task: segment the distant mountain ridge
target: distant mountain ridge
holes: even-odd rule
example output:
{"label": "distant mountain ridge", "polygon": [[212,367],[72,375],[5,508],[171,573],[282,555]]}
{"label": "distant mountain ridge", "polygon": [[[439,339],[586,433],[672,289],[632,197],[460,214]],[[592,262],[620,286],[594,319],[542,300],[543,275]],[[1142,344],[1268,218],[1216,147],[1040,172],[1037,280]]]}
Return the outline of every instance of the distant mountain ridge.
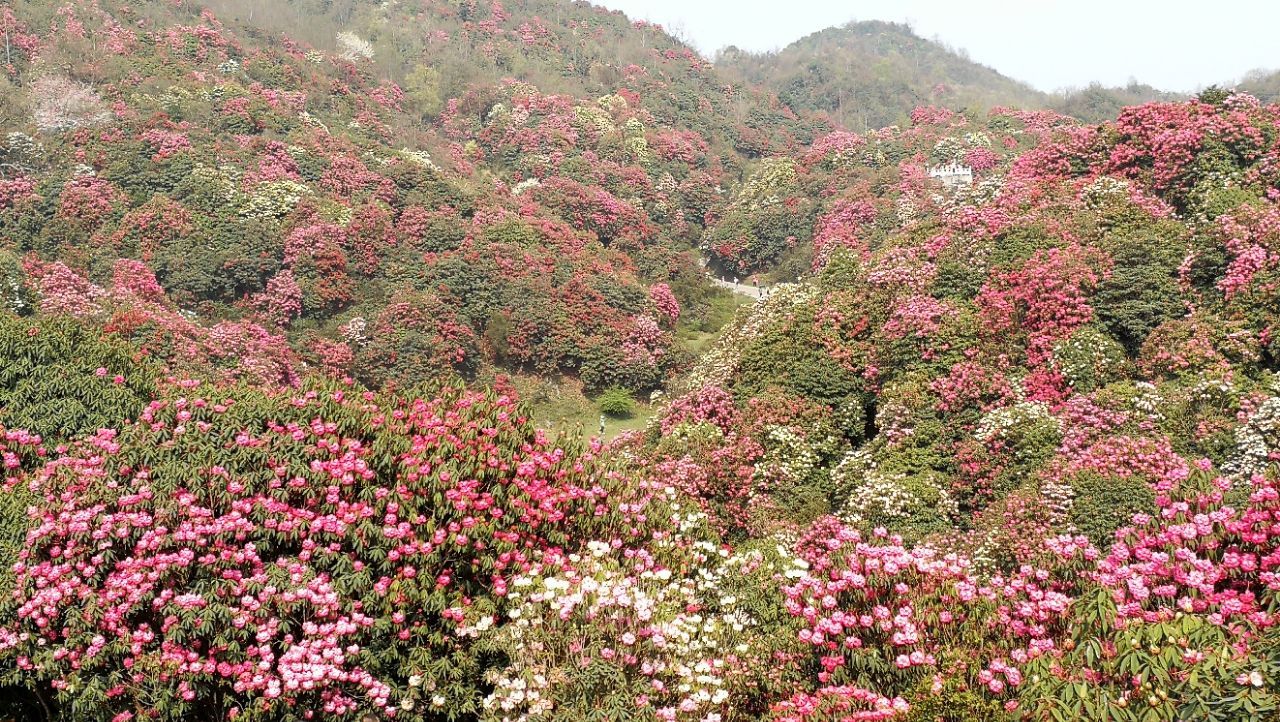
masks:
{"label": "distant mountain ridge", "polygon": [[901,123],[914,106],[935,104],[959,107],[1007,105],[1038,108],[1047,105],[1048,97],[1035,89],[967,59],[937,43],[919,37],[905,24],[866,20],[826,29],[807,36],[774,53],[754,54],[731,47],[719,53],[717,67],[746,81],[771,88],[793,109],[827,113],[843,125],[857,131]]}
{"label": "distant mountain ridge", "polygon": [[968,58],[964,52],[918,36],[907,24],[879,21],[860,21],[819,31],[796,41],[776,53],[752,53],[730,46],[717,55],[717,68],[739,81],[768,88],[795,112],[825,114],[836,123],[855,131],[906,123],[911,109],[923,105],[937,105],[954,109],[984,111],[997,106],[1055,109],[1092,123],[1113,117],[1123,106],[1156,100],[1175,100],[1184,96],[1133,83],[1125,88],[1108,88],[1095,84],[1083,90],[1054,94],[1043,92]]}

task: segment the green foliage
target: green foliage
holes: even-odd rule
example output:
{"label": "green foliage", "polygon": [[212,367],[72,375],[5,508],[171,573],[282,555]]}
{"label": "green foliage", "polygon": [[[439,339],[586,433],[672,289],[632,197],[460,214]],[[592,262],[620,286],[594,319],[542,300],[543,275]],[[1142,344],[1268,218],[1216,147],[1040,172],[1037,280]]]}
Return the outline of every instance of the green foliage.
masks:
{"label": "green foliage", "polygon": [[[1034,472],[1039,469],[1054,456],[1062,439],[1062,429],[1058,421],[1044,410],[1043,404],[1032,404],[1023,403],[996,411],[984,419],[984,424],[991,423],[991,438],[998,438],[1007,464],[997,479],[993,490],[997,498],[1001,497],[1030,480]],[[987,429],[980,429],[980,435]]]}
{"label": "green foliage", "polygon": [[1177,450],[1191,458],[1208,458],[1221,466],[1236,452],[1235,428],[1239,421],[1237,414],[1240,402],[1240,390],[1233,385],[1205,374],[1180,381],[1165,382],[1153,388],[1127,390],[1132,397],[1131,407],[1157,405],[1161,430],[1173,440]]}
{"label": "green foliage", "polygon": [[442,79],[440,71],[433,67],[424,65],[420,65],[407,75],[405,82],[405,90],[406,96],[414,110],[422,116],[428,118],[437,116],[444,106],[441,90]]}
{"label": "green foliage", "polygon": [[37,300],[35,294],[27,284],[20,261],[13,254],[6,251],[0,250],[0,304],[9,312],[20,315],[27,315],[34,312]]}
{"label": "green foliage", "polygon": [[795,161],[784,158],[770,158],[758,164],[737,191],[721,219],[703,238],[702,246],[713,254],[733,272],[744,273],[758,270],[772,264],[788,249],[795,247],[798,241],[811,237],[817,208],[800,187]]}
{"label": "green foliage", "polygon": [[[517,220],[511,220],[495,224],[484,229],[484,241],[516,248],[523,248],[536,246],[541,238],[537,231],[527,223]],[[434,248],[429,250],[438,250]]]}
{"label": "green foliage", "polygon": [[195,160],[190,152],[181,153],[161,163],[153,162],[148,152],[142,147],[130,148],[113,148],[113,164],[105,170],[104,176],[129,194],[136,203],[143,203],[155,195],[173,195],[190,178],[195,165]]}
{"label": "green foliage", "polygon": [[[1075,602],[1076,636],[1062,647],[1066,653],[1060,657],[1047,655],[1031,662],[1023,674],[1029,683],[1019,696],[1031,703],[1024,711],[1038,719],[1106,719],[1124,722],[1175,720],[1182,722],[1231,722],[1274,719],[1280,708],[1280,697],[1270,683],[1278,672],[1275,633],[1271,630],[1249,654],[1233,654],[1234,635],[1229,627],[1210,623],[1201,616],[1177,613],[1172,620],[1161,623],[1130,622],[1124,629],[1115,628],[1116,610],[1108,590],[1099,588],[1090,596]],[[1089,677],[1064,676],[1062,670],[1090,669]],[[1207,654],[1197,662],[1184,655],[1186,650],[1203,650]],[[1248,679],[1252,673],[1262,684],[1240,684],[1236,678]]]}
{"label": "green foliage", "polygon": [[814,308],[801,308],[787,324],[772,325],[742,350],[739,373],[734,382],[734,394],[741,398],[759,396],[767,389],[775,386],[799,396],[812,399],[833,408],[840,407],[854,398],[860,397],[864,387],[863,380],[829,356],[812,333]]}
{"label": "green foliage", "polygon": [[985,267],[989,269],[1010,269],[1020,266],[1038,252],[1060,244],[1056,234],[1039,224],[1034,225],[1017,225],[1004,232],[998,240],[989,245],[989,255]]}
{"label": "green foliage", "polygon": [[1198,94],[1197,99],[1202,102],[1212,105],[1222,105],[1232,94],[1232,90],[1214,84],[1203,90]]}
{"label": "green foliage", "polygon": [[585,388],[590,391],[599,391],[615,387],[641,391],[651,390],[659,387],[667,370],[680,367],[684,362],[684,357],[678,353],[667,353],[659,363],[629,362],[622,351],[617,346],[597,344],[586,348],[577,359],[579,376]]}
{"label": "green foliage", "polygon": [[1087,393],[1102,387],[1121,377],[1127,366],[1124,348],[1107,334],[1093,327],[1085,326],[1054,346],[1052,364],[1076,392]]}
{"label": "green foliage", "polygon": [[912,108],[928,103],[977,109],[1001,105],[1027,107],[1044,105],[1047,97],[1032,89],[939,44],[920,38],[903,23],[855,22],[839,28],[831,28],[808,36],[775,53],[756,55],[731,48],[720,53],[716,66],[743,79],[770,86],[793,111],[825,112],[842,125],[859,131],[905,122]]}
{"label": "green foliage", "polygon": [[936,693],[931,689],[932,681],[922,683],[921,688],[911,695],[913,702],[909,711],[901,719],[905,722],[969,722],[979,720],[986,722],[1001,722],[1012,719],[1000,701],[975,691],[953,677],[944,681],[942,692]]}
{"label": "green foliage", "polygon": [[1136,354],[1149,334],[1164,321],[1181,316],[1185,311],[1177,278],[1178,265],[1186,254],[1177,229],[1164,225],[1153,229],[1141,229],[1109,236],[1104,239],[1103,246],[1110,254],[1114,263],[1111,275],[1102,281],[1096,293],[1095,308],[1098,317],[1124,346],[1131,356]]}
{"label": "green foliage", "polygon": [[1053,100],[1054,109],[1089,123],[1102,123],[1115,118],[1125,107],[1139,105],[1149,102],[1159,102],[1176,101],[1183,97],[1176,93],[1165,92],[1148,85],[1132,82],[1123,87],[1109,88],[1095,82],[1084,88],[1058,93]]}
{"label": "green foliage", "polygon": [[1156,510],[1155,495],[1148,480],[1135,476],[1122,477],[1091,472],[1081,472],[1070,478],[1070,486],[1074,496],[1068,520],[1099,548],[1106,549],[1111,545],[1116,530],[1129,524],[1134,514],[1153,514]]}
{"label": "green foliage", "polygon": [[599,396],[598,401],[599,408],[604,414],[616,418],[628,418],[632,416],[635,410],[635,400],[631,390],[615,387],[606,390]]}
{"label": "green foliage", "polygon": [[[134,418],[154,395],[158,371],[150,365],[135,360],[136,350],[125,342],[102,335],[100,331],[69,319],[26,320],[6,315],[0,317],[0,426],[37,432],[53,445]],[[121,383],[114,382],[117,375],[124,377]]]}
{"label": "green foliage", "polygon": [[1212,175],[1197,183],[1193,188],[1191,194],[1194,200],[1196,210],[1210,221],[1238,210],[1244,205],[1257,205],[1258,197],[1253,189],[1244,188],[1231,184],[1225,186],[1218,177]]}
{"label": "green foliage", "polygon": [[940,298],[950,298],[960,300],[970,300],[977,296],[986,278],[986,274],[983,269],[953,258],[946,258],[938,263],[936,279],[934,285],[934,291]]}
{"label": "green foliage", "polygon": [[733,321],[736,312],[743,302],[743,297],[728,290],[708,284],[700,275],[682,274],[671,281],[670,285],[681,305],[680,328],[703,333],[710,333],[720,330]]}
{"label": "green foliage", "polygon": [[26,535],[31,523],[28,514],[28,507],[36,501],[30,490],[18,485],[0,491],[0,595],[8,596],[14,582],[13,567],[18,558],[18,553],[24,548]]}

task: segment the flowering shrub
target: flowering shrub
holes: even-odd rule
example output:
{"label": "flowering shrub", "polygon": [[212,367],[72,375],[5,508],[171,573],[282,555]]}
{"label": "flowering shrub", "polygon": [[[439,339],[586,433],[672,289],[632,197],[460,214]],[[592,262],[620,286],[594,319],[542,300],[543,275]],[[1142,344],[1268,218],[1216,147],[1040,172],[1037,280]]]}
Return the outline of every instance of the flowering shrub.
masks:
{"label": "flowering shrub", "polygon": [[703,238],[702,245],[718,262],[737,273],[748,273],[776,260],[783,251],[796,245],[799,238],[807,238],[812,234],[813,210],[811,202],[799,192],[799,176],[796,164],[791,159],[778,157],[764,160],[739,188],[725,210],[725,215]]}
{"label": "flowering shrub", "polygon": [[34,120],[39,130],[48,133],[78,129],[104,124],[111,116],[100,96],[89,86],[66,77],[47,75],[37,80],[31,87],[34,103]]}
{"label": "flowering shrub", "polygon": [[797,568],[791,555],[778,546],[732,552],[698,539],[698,514],[684,514],[679,503],[668,500],[650,511],[665,512],[676,531],[649,552],[592,541],[587,552],[513,580],[509,597],[516,605],[496,636],[512,664],[495,676],[495,691],[485,700],[486,718],[498,720],[585,719],[602,710],[613,719],[727,720],[760,718],[763,700],[782,692],[794,679],[794,670],[769,664],[770,656],[782,660],[796,644],[793,629],[791,642],[762,635],[777,633],[772,620],[781,612],[779,599],[764,592],[778,577]]}
{"label": "flowering shrub", "polygon": [[[49,682],[61,696],[120,714],[146,706],[167,717],[251,709],[274,715],[286,708],[339,717],[363,709],[422,719],[433,707],[473,711],[479,701],[478,667],[462,628],[451,633],[453,615],[482,599],[502,600],[507,576],[527,570],[536,549],[573,549],[572,519],[589,523],[602,490],[585,475],[583,458],[547,443],[508,397],[450,389],[433,399],[393,402],[323,386],[278,399],[252,393],[199,395],[193,383],[150,404],[134,424],[98,431],[27,477],[11,476],[7,484],[27,487],[38,499],[24,551],[20,553],[0,647],[16,675]],[[420,679],[439,701],[410,712]],[[97,599],[91,610],[75,611],[72,599]]]}
{"label": "flowering shrub", "polygon": [[[1272,536],[1278,498],[1274,481],[1255,476],[1238,506],[1225,501],[1233,482],[1212,475],[1206,461],[1182,487],[1157,497],[1158,513],[1134,515],[1133,526],[1120,531],[1109,555],[1100,561],[1096,573],[1097,595],[1077,613],[1084,622],[1117,630],[1111,638],[1099,640],[1076,636],[1063,659],[1041,661],[1036,667],[1035,701],[1051,699],[1069,684],[1079,685],[1070,708],[1088,716],[1105,707],[1119,719],[1140,719],[1143,713],[1228,720],[1243,707],[1264,715],[1278,708],[1280,701],[1265,686],[1260,670],[1272,664],[1259,656],[1267,654],[1269,629],[1275,625],[1270,606],[1277,590],[1271,570],[1276,556]],[[1129,672],[1137,667],[1144,672],[1136,676]]]}
{"label": "flowering shrub", "polygon": [[[1008,578],[996,576],[984,583],[976,577],[970,560],[955,554],[941,554],[927,547],[909,549],[881,532],[866,540],[857,532],[833,522],[818,527],[799,543],[811,571],[785,590],[788,611],[806,622],[799,636],[821,655],[818,679],[823,689],[839,689],[860,673],[872,672],[880,682],[879,694],[940,694],[944,690],[939,673],[962,679],[1000,699],[1023,683],[1019,666],[1054,649],[1053,634],[1064,627],[1071,601],[1069,580],[1056,580],[1048,570],[1026,567]],[[1066,537],[1046,542],[1066,566],[1096,554],[1083,540]],[[895,696],[890,708],[904,713],[909,705],[902,696]],[[965,643],[942,646],[933,640],[940,633]]]}
{"label": "flowering shrub", "polygon": [[[298,42],[271,43],[244,17],[225,23],[213,13],[165,5],[141,27],[133,9],[111,6],[5,9],[0,22],[6,41],[5,69],[35,113],[40,138],[13,132],[0,143],[7,178],[0,179],[0,226],[18,254],[32,251],[100,285],[106,269],[123,257],[150,265],[169,299],[201,327],[243,317],[266,328],[295,328],[289,352],[307,357],[315,335],[337,343],[335,316],[350,311],[374,320],[404,288],[439,296],[475,340],[465,369],[575,374],[592,387],[657,388],[681,367],[673,334],[654,347],[632,320],[648,316],[670,331],[682,316],[703,324],[707,304],[685,305],[708,294],[711,285],[692,275],[694,255],[684,251],[711,224],[735,130],[707,109],[729,109],[703,63],[690,52],[628,51],[625,74],[603,82],[617,92],[589,100],[553,91],[580,91],[589,76],[613,73],[617,48],[597,32],[635,38],[641,31],[576,7],[565,24],[434,3],[422,10],[442,25],[427,36],[432,47],[455,46],[486,66],[509,51],[552,74],[534,73],[551,88],[472,77],[472,63],[420,66],[408,75],[375,79],[362,69],[370,58],[393,61],[407,14],[386,35],[368,36],[365,6],[325,33],[338,49],[326,52]],[[555,60],[569,44],[582,48],[599,57],[567,72]],[[760,148],[792,144],[792,129],[758,131]],[[673,86],[703,98],[695,112],[676,108]],[[36,57],[67,58],[31,76]],[[129,92],[145,77],[156,82],[155,92]],[[439,115],[441,127],[422,127],[422,117]],[[362,380],[379,383],[390,376],[367,373]],[[328,12],[298,22],[329,22]]]}
{"label": "flowering shrub", "polygon": [[[797,548],[810,567],[785,588],[789,613],[804,623],[801,640],[811,647],[809,685],[771,705],[777,719],[935,719],[958,713],[974,719],[1110,718],[1230,719],[1242,709],[1262,719],[1277,707],[1268,681],[1275,672],[1272,488],[1276,474],[1274,314],[1260,309],[1274,299],[1273,200],[1250,184],[1273,173],[1260,162],[1259,138],[1274,137],[1274,122],[1249,105],[1192,104],[1127,112],[1112,130],[1072,129],[1029,115],[1042,148],[1024,155],[992,186],[930,199],[914,163],[901,162],[896,198],[866,194],[852,163],[829,163],[829,155],[856,148],[884,169],[891,140],[954,159],[989,150],[977,159],[993,177],[1000,172],[999,139],[885,132],[815,150],[802,172],[820,174],[833,201],[817,225],[821,274],[756,306],[701,360],[649,436],[658,472],[700,499],[714,525],[732,534],[800,536]],[[832,425],[747,419],[791,397],[824,407]],[[819,505],[783,481],[799,475],[818,491]],[[908,209],[888,231],[881,200]],[[718,232],[743,232],[747,226],[728,214]],[[749,504],[768,511],[769,525],[744,512]],[[839,516],[814,523],[822,503]]]}
{"label": "flowering shrub", "polygon": [[1107,335],[1085,326],[1069,338],[1054,345],[1050,363],[1071,387],[1080,392],[1088,392],[1106,385],[1120,377],[1125,361],[1123,348]]}
{"label": "flowering shrub", "polygon": [[679,320],[681,311],[679,303],[669,285],[664,283],[660,283],[650,287],[650,299],[662,319],[669,324],[673,324]]}
{"label": "flowering shrub", "polygon": [[451,369],[466,375],[474,368],[476,352],[474,331],[458,319],[442,300],[431,294],[402,294],[383,310],[367,332],[367,339],[357,354],[359,376],[376,386],[386,385],[404,389],[437,377]]}
{"label": "flowering shrub", "polygon": [[1016,331],[1028,335],[1028,362],[1038,364],[1051,349],[1051,344],[1067,336],[1092,318],[1092,311],[1086,296],[1100,278],[1094,268],[1098,263],[1097,254],[1080,247],[1036,253],[1020,270],[1002,274],[984,287],[976,300],[992,333]]}
{"label": "flowering shrub", "polygon": [[251,304],[264,315],[267,320],[277,326],[285,326],[295,317],[301,313],[303,306],[303,291],[291,271],[285,269],[268,281],[265,291],[260,295],[252,299]]}

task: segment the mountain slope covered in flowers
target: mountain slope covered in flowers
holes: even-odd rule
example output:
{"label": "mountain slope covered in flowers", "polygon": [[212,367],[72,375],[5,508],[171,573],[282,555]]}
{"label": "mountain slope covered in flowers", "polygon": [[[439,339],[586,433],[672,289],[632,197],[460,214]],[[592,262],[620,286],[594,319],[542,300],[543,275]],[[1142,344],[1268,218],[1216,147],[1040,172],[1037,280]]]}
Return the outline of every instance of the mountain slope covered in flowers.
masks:
{"label": "mountain slope covered in flowers", "polygon": [[[507,372],[571,376],[590,389],[620,387],[647,393],[688,363],[674,335],[683,308],[685,326],[703,325],[723,298],[703,277],[695,249],[724,192],[757,155],[784,150],[812,137],[813,127],[754,90],[722,86],[704,62],[657,29],[631,26],[620,14],[551,2],[511,16],[500,3],[351,5],[343,11],[286,3],[267,9],[212,2],[222,15],[201,6],[97,2],[84,5],[21,4],[5,11],[7,56],[3,192],[0,215],[13,281],[37,291],[42,305],[66,310],[187,364],[214,354],[230,376],[289,385],[299,364],[374,385],[406,388],[446,369],[467,380]],[[271,29],[273,25],[317,32],[328,23],[338,30],[317,47]],[[608,46],[626,41],[631,52],[602,65]],[[563,67],[571,43],[584,53],[580,66]],[[489,76],[482,65],[495,57],[524,67],[495,66]],[[561,15],[554,33],[536,12]]]}
{"label": "mountain slope covered in flowers", "polygon": [[[812,567],[783,591],[819,666],[819,687],[773,708],[784,719],[1269,719],[1275,715],[1277,518],[1278,401],[1276,208],[1277,109],[1245,95],[1211,92],[1192,102],[1128,107],[1115,121],[1087,127],[1051,113],[998,110],[981,119],[921,108],[911,129],[821,138],[796,167],[818,193],[813,277],[777,288],[703,357],[648,437],[632,439],[633,453],[693,498],[725,539],[796,538]],[[977,170],[974,185],[947,189],[926,175],[932,163],[961,159]],[[871,689],[914,710],[844,718],[863,699],[855,689]],[[887,171],[874,162],[888,147],[903,159]]]}
{"label": "mountain slope covered in flowers", "polygon": [[[734,85],[662,31],[577,2],[115,3],[18,3],[0,7],[5,52],[0,224],[0,718],[76,721],[267,720],[818,722],[1272,720],[1280,711],[1280,108],[1245,94],[1210,90],[1194,100],[1135,105],[1094,126],[1045,110],[916,108],[904,125],[857,133],[790,112],[766,92]],[[651,424],[612,441],[548,434],[519,395],[522,378],[559,376],[611,392],[662,390]],[[712,327],[726,305],[705,277],[703,256],[713,271],[778,278],[696,358],[676,340],[683,329]],[[965,166],[973,182],[941,182],[931,170]]]}

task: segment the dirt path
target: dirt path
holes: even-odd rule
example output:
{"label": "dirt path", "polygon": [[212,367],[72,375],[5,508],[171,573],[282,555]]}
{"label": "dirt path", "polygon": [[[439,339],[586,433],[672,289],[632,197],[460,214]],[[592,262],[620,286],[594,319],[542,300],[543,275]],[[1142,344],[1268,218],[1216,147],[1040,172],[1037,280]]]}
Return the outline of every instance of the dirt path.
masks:
{"label": "dirt path", "polygon": [[716,285],[736,293],[756,300],[760,300],[768,296],[771,287],[755,284],[739,283],[719,278],[713,274],[709,267],[708,260],[704,257],[701,264],[708,278]]}
{"label": "dirt path", "polygon": [[758,300],[766,297],[770,289],[766,286],[758,286],[749,284],[737,283],[720,279],[708,274],[713,283],[718,286],[739,294]]}

